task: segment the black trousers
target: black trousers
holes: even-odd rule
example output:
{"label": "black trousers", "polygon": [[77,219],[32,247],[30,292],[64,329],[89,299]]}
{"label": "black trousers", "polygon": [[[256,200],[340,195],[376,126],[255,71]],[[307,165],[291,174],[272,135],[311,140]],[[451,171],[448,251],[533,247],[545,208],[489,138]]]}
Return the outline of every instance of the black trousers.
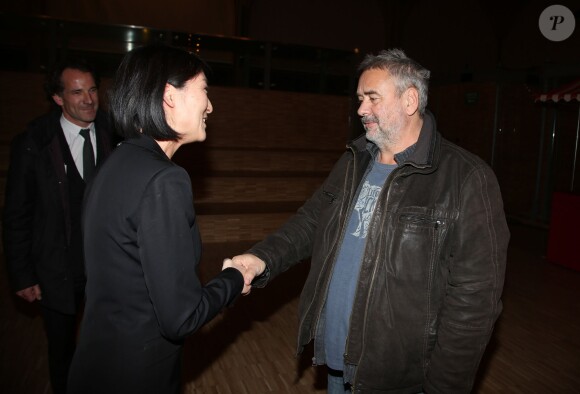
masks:
{"label": "black trousers", "polygon": [[73,314],[65,314],[45,307],[41,307],[44,326],[48,344],[48,355],[49,373],[53,394],[65,394],[69,370],[76,347],[76,340],[78,325],[82,313],[84,300],[84,292],[78,290],[75,294],[77,309],[77,313]]}

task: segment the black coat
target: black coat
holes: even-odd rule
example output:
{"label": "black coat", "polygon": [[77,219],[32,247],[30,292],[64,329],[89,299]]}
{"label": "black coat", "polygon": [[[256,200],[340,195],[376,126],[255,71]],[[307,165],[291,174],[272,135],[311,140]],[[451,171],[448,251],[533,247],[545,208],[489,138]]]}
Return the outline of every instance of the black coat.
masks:
{"label": "black coat", "polygon": [[[13,290],[18,291],[39,284],[42,292],[42,303],[49,308],[65,313],[75,313],[75,303],[72,273],[67,260],[67,253],[71,240],[71,206],[69,202],[68,183],[63,152],[60,141],[64,136],[60,123],[61,111],[54,111],[32,121],[24,132],[16,136],[12,143],[11,154],[5,193],[5,204],[3,216],[3,234],[4,248],[9,277]],[[97,142],[97,167],[99,167],[112,149],[113,136],[106,115],[99,110],[95,123]]]}
{"label": "black coat", "polygon": [[194,208],[190,178],[186,171],[169,160],[158,144],[151,138],[144,136],[121,143],[109,158],[87,190],[83,224],[87,277],[85,312],[78,345],[69,376],[69,393],[170,393],[179,391],[180,352],[182,340],[215,316],[242,291],[243,277],[235,268],[226,269],[205,285],[201,284],[196,272],[201,252],[201,242]]}

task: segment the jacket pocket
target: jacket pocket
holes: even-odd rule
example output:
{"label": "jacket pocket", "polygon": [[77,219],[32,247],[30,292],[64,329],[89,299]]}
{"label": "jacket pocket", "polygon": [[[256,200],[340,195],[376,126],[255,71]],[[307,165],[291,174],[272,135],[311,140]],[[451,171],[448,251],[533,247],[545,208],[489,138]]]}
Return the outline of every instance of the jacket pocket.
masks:
{"label": "jacket pocket", "polygon": [[389,255],[388,260],[389,264],[388,271],[397,277],[401,277],[425,288],[436,264],[448,227],[448,218],[429,212],[402,212],[397,215],[394,220],[390,238],[387,242],[389,246],[387,251]]}
{"label": "jacket pocket", "polygon": [[427,228],[439,229],[441,227],[445,226],[446,222],[444,219],[424,215],[410,214],[401,214],[398,221],[401,225],[410,227]]}

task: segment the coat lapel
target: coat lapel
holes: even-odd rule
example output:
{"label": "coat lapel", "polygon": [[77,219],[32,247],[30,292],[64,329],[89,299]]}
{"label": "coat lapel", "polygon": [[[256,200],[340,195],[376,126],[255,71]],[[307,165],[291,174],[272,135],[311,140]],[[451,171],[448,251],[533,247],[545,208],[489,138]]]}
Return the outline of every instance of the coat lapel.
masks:
{"label": "coat lapel", "polygon": [[[56,176],[64,214],[65,222],[65,232],[67,243],[67,245],[70,241],[71,226],[70,209],[68,187],[68,180],[65,169],[65,165],[61,145],[60,136],[63,132],[60,125],[52,125],[56,127],[53,136],[48,145],[48,149],[51,160]],[[65,138],[63,134],[61,138]]]}

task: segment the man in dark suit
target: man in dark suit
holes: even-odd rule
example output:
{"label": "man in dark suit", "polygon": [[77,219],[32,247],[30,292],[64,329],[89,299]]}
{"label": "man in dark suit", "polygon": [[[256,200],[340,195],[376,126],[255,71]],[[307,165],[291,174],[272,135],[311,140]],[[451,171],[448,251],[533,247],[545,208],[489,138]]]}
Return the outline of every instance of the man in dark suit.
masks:
{"label": "man in dark suit", "polygon": [[32,121],[24,132],[18,135],[12,143],[10,163],[7,179],[3,220],[3,238],[6,261],[11,285],[18,296],[29,302],[39,301],[47,335],[51,384],[54,393],[64,393],[70,364],[75,348],[76,326],[83,305],[85,281],[81,229],[81,209],[85,186],[111,150],[113,137],[105,114],[98,110],[98,77],[90,65],[81,61],[69,61],[56,67],[47,79],[46,90],[50,99],[56,105],[53,111]]}

